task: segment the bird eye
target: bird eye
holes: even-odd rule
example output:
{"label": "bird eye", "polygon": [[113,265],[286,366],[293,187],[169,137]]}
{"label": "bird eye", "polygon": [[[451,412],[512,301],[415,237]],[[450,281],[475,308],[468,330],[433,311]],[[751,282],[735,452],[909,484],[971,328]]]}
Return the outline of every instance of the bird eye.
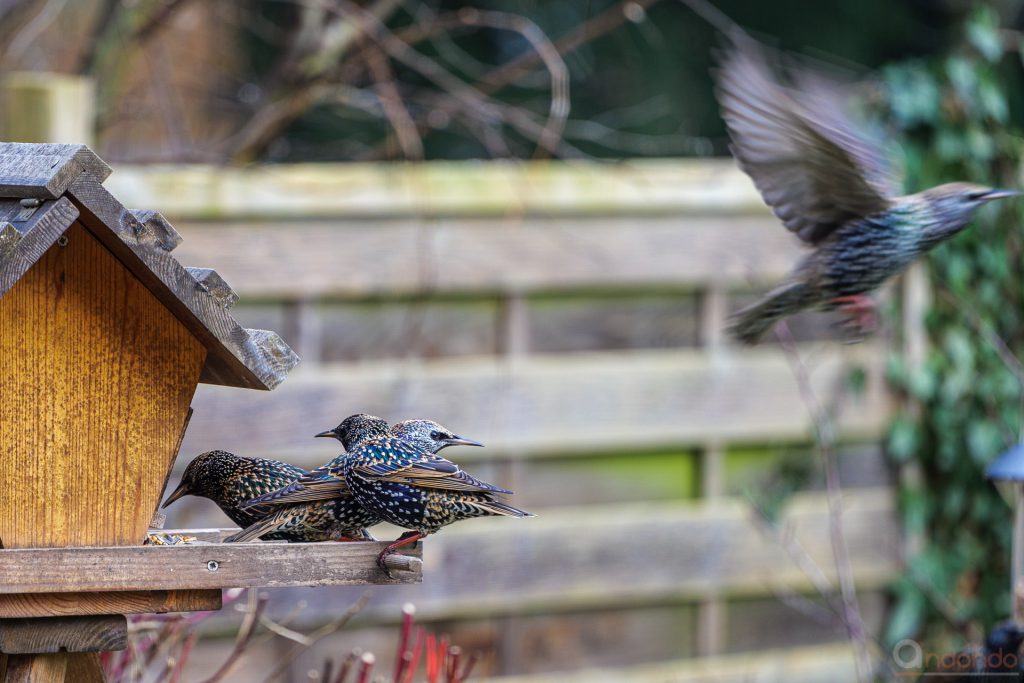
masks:
{"label": "bird eye", "polygon": [[978,201],[984,199],[989,194],[989,190],[978,190],[976,191],[972,191],[967,194],[968,199],[972,201]]}
{"label": "bird eye", "polygon": [[439,440],[444,437],[437,431],[432,431],[430,435],[431,439],[435,440]]}

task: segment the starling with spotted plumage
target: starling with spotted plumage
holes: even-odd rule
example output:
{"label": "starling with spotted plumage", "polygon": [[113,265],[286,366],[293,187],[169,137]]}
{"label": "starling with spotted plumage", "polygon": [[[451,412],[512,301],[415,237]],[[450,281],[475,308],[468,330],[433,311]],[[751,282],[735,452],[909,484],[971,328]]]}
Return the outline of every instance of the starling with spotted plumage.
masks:
{"label": "starling with spotted plumage", "polygon": [[[235,523],[244,528],[259,524],[278,511],[270,505],[244,506],[249,499],[283,488],[308,473],[301,468],[277,460],[241,457],[222,450],[215,450],[198,455],[186,468],[180,483],[163,504],[164,508],[185,495],[194,495],[210,499]],[[291,542],[318,540],[336,540],[345,537],[373,540],[365,529],[364,517],[376,523],[350,495],[347,501],[343,499],[333,500],[304,519],[277,525],[264,536],[268,540],[283,540]]]}
{"label": "starling with spotted plumage", "polygon": [[[227,538],[225,542],[245,542],[258,539],[273,540],[286,533],[289,540],[307,542],[357,540],[376,540],[366,529],[381,521],[376,514],[362,506],[350,493],[342,480],[331,481],[328,477],[319,475],[320,469],[309,472],[302,470],[299,475],[273,488],[263,488],[260,492],[239,503],[242,511],[259,510],[259,517],[235,534]],[[381,418],[368,415],[358,415],[352,429],[346,432],[341,440],[346,451],[356,448],[364,441],[389,435],[389,424]],[[295,500],[274,497],[285,488],[298,482],[302,477],[313,478],[322,485],[311,490],[319,495],[313,496],[301,485],[291,490],[295,496]],[[260,497],[268,498],[270,502],[258,502]]]}
{"label": "starling with spotted plumage", "polygon": [[[385,556],[453,522],[474,517],[496,515],[519,517],[533,516],[494,498],[494,494],[512,494],[508,490],[480,481],[435,452],[452,445],[481,445],[458,435],[431,420],[408,420],[395,425],[388,436],[361,440],[360,446],[345,453],[278,492],[252,500],[256,504],[286,504],[298,501],[316,500],[323,496],[337,495],[338,490],[347,490],[368,510],[377,514],[381,520],[412,530],[387,547],[378,557],[378,565],[387,572],[383,562]],[[361,431],[363,415],[348,418],[328,434],[346,443]]]}
{"label": "starling with spotted plumage", "polygon": [[746,344],[755,344],[777,321],[805,309],[836,309],[853,315],[860,325],[873,318],[874,301],[867,295],[929,250],[964,229],[980,205],[1018,193],[962,182],[948,183],[916,194],[902,195],[881,146],[846,118],[841,90],[816,72],[790,63],[784,71],[790,78],[784,85],[777,77],[782,67],[769,50],[744,34],[735,32],[717,75],[717,94],[731,139],[733,155],[782,223],[812,249],[783,282],[755,303],[737,312],[730,322],[730,334]]}
{"label": "starling with spotted plumage", "polygon": [[533,515],[495,498],[495,494],[512,494],[507,490],[478,480],[465,473],[455,464],[439,456],[430,454],[415,445],[447,430],[430,420],[408,420],[392,427],[392,437],[368,442],[345,458],[342,464],[342,475],[355,497],[367,508],[375,511],[387,522],[410,530],[385,548],[378,557],[378,565],[387,573],[383,559],[400,547],[414,542],[456,521],[485,516],[529,517]]}

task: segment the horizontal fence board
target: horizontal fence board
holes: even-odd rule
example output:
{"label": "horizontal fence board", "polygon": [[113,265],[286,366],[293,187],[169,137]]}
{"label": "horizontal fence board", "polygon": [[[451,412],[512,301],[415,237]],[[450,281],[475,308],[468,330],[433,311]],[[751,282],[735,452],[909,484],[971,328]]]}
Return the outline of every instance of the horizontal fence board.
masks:
{"label": "horizontal fence board", "polygon": [[604,668],[575,671],[492,678],[493,683],[718,683],[749,681],[760,683],[851,683],[858,680],[853,651],[849,645],[826,645],[744,654],[700,658],[643,665],[627,668]]}
{"label": "horizontal fence board", "polygon": [[[463,524],[426,541],[424,556],[424,583],[413,590],[395,590],[414,602],[425,617],[481,614],[503,614],[634,605],[668,599],[680,601],[698,600],[709,595],[746,596],[812,589],[810,581],[776,541],[758,530],[750,505],[736,499],[719,503],[627,505],[544,514],[524,520],[492,519]],[[872,588],[896,577],[900,566],[900,533],[890,491],[861,491],[844,496],[844,528],[855,579]],[[828,577],[835,577],[827,507],[823,495],[809,494],[794,498],[782,524],[790,525],[804,552]]]}
{"label": "horizontal fence board", "polygon": [[[195,410],[177,466],[181,468],[198,452],[219,448],[245,455],[275,456],[305,466],[324,463],[338,451],[337,443],[311,437],[357,411],[377,414],[392,422],[413,417],[434,418],[457,432],[486,443],[487,449],[460,448],[452,457],[464,460],[476,457],[591,452],[603,450],[671,447],[717,441],[807,440],[810,434],[809,415],[786,357],[774,348],[710,354],[702,351],[626,352],[537,356],[514,362],[486,358],[403,363],[399,361],[346,366],[322,366],[309,373],[297,372],[274,392],[261,394],[201,385],[193,402]],[[837,424],[842,437],[877,438],[887,424],[889,403],[879,371],[870,371],[884,356],[876,343],[853,346],[814,345],[800,349],[819,399],[826,402],[840,389],[851,367],[869,367],[866,392],[847,401]]]}
{"label": "horizontal fence board", "polygon": [[797,240],[768,214],[761,216],[708,217],[469,219],[351,221],[188,223],[175,225],[184,239],[175,256],[190,266],[214,266],[237,293],[250,297],[343,297],[508,291],[523,292],[578,288],[647,287],[697,287],[720,282],[737,287],[783,277],[804,252]]}
{"label": "horizontal fence board", "polygon": [[728,159],[697,160],[648,160],[619,163],[583,162],[491,162],[371,163],[267,165],[245,168],[191,165],[122,166],[104,183],[114,195],[135,208],[157,209],[174,220],[182,218],[225,218],[259,216],[265,218],[336,216],[362,217],[444,215],[647,215],[702,212],[732,214],[765,210],[750,180]]}
{"label": "horizontal fence board", "polygon": [[[535,519],[475,519],[448,528],[424,541],[423,584],[378,592],[363,618],[370,623],[397,620],[402,603],[413,602],[421,619],[441,621],[597,610],[631,609],[698,602],[713,594],[724,599],[756,598],[814,592],[816,587],[783,547],[779,537],[791,532],[808,560],[836,585],[826,500],[824,494],[799,494],[788,502],[776,536],[762,530],[748,502],[737,498],[687,503],[641,503],[538,511]],[[881,488],[844,493],[844,530],[857,586],[867,592],[883,588],[898,576],[901,564],[900,530],[891,492]],[[308,602],[301,621],[311,625],[327,621],[357,598],[358,591],[340,589],[312,594],[288,591],[274,601],[287,606],[302,598]]]}

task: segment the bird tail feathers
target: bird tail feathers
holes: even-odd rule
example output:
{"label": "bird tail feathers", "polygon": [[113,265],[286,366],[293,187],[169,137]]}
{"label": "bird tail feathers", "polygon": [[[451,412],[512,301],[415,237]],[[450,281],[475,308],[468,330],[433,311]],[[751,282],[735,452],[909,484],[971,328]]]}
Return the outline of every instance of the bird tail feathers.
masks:
{"label": "bird tail feathers", "polygon": [[475,503],[478,507],[494,515],[515,517],[519,518],[534,517],[535,515],[512,506],[497,500],[489,499]]}
{"label": "bird tail feathers", "polygon": [[756,344],[761,338],[777,321],[806,307],[811,303],[811,289],[803,282],[791,282],[778,287],[753,304],[739,311],[732,316],[728,325],[728,331],[731,336],[742,343],[750,345]]}
{"label": "bird tail feathers", "polygon": [[263,518],[242,530],[224,539],[223,543],[233,543],[246,542],[258,539],[265,535],[274,531],[279,528],[291,518],[285,514],[286,510],[280,512]]}

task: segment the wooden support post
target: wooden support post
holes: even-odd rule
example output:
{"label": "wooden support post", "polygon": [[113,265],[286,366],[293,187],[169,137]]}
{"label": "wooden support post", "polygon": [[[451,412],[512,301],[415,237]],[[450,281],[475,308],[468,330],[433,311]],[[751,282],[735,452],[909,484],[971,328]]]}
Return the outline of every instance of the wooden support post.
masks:
{"label": "wooden support post", "polygon": [[91,78],[63,74],[30,72],[17,72],[6,75],[0,82],[0,139],[15,142],[58,143],[77,143],[92,145],[95,107],[95,85]]}
{"label": "wooden support post", "polygon": [[[728,307],[728,297],[724,285],[713,283],[703,294],[701,305],[700,335],[703,347],[709,355],[719,354],[726,343],[724,329]],[[726,605],[719,595],[710,595],[698,604],[696,650],[699,656],[711,656],[723,653],[726,639]],[[725,494],[724,464],[725,449],[722,443],[716,440],[705,444],[700,456],[701,496],[705,499],[717,499]]]}
{"label": "wooden support post", "polygon": [[45,654],[63,652],[98,652],[106,650],[124,650],[127,646],[127,620],[122,614],[93,616],[57,617],[0,620],[0,650],[9,655],[22,654]]}
{"label": "wooden support post", "polygon": [[5,675],[5,683],[64,683],[66,676],[68,653],[56,653],[54,654],[26,655],[9,655]]}

